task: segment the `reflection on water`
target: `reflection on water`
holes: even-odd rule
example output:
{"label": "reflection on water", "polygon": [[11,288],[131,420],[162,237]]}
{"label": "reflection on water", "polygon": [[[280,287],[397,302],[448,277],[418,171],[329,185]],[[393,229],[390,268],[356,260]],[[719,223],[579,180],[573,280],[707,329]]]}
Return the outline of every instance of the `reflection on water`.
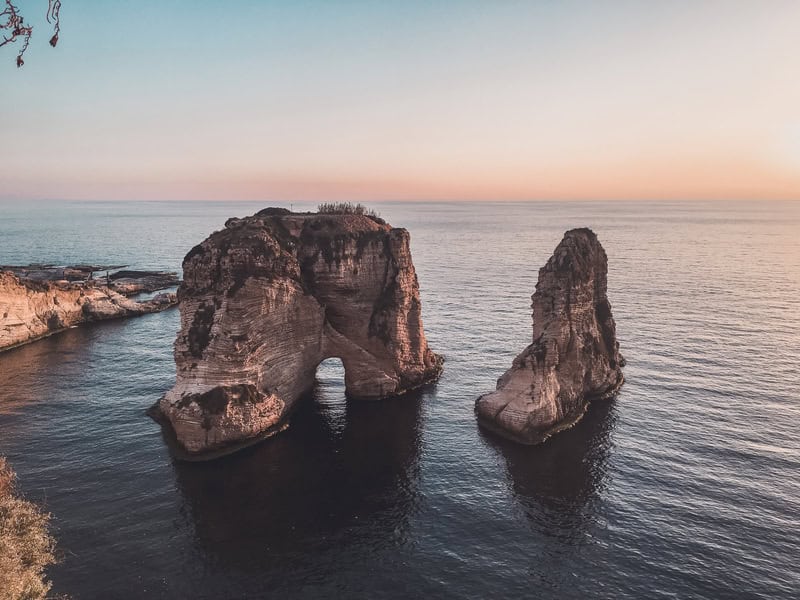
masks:
{"label": "reflection on water", "polygon": [[[345,402],[341,366],[321,365],[316,393],[295,416],[292,428],[267,442],[212,464],[174,464],[155,424],[143,412],[175,382],[172,344],[180,324],[177,310],[76,329],[0,355],[0,451],[14,464],[22,491],[53,513],[64,560],[50,571],[56,593],[76,598],[407,598],[795,598],[800,587],[800,477],[798,384],[800,269],[800,203],[569,203],[520,204],[384,204],[380,211],[393,225],[408,227],[423,298],[426,333],[432,348],[448,358],[439,384],[409,398],[373,403]],[[624,354],[627,382],[615,404],[596,403],[581,423],[537,448],[519,447],[478,433],[472,409],[475,397],[491,385],[530,338],[530,298],[537,272],[567,228],[588,225],[597,230],[609,256],[609,288]],[[251,214],[265,206],[221,203],[76,204],[6,210],[0,222],[0,262],[106,262],[175,271],[186,251],[231,216]]]}
{"label": "reflection on water", "polygon": [[293,416],[290,429],[258,445],[220,460],[203,463],[173,462],[173,466],[187,516],[192,519],[197,543],[217,560],[247,570],[278,570],[283,563],[289,568],[312,548],[337,547],[340,552],[348,552],[348,538],[359,538],[359,545],[374,549],[380,545],[405,543],[408,527],[408,515],[415,510],[420,442],[421,392],[379,402],[344,401],[343,376],[326,364],[314,390],[307,396]]}
{"label": "reflection on water", "polygon": [[92,348],[96,341],[105,335],[115,335],[124,325],[124,321],[108,321],[65,330],[36,342],[0,353],[2,364],[0,371],[0,388],[3,392],[0,414],[10,414],[32,403],[42,403],[49,399],[53,381],[60,381],[67,385],[81,381],[81,377],[94,366]]}
{"label": "reflection on water", "polygon": [[589,542],[597,525],[603,494],[609,483],[609,456],[613,446],[612,435],[616,420],[615,400],[593,402],[582,420],[569,430],[560,433],[539,446],[526,446],[514,443],[480,428],[481,435],[505,460],[507,480],[514,498],[534,534],[541,535],[546,542],[531,556],[532,564],[530,570],[544,588],[556,591],[568,584],[570,573],[563,563],[575,554],[575,549]]}
{"label": "reflection on water", "polygon": [[[579,528],[581,523],[590,521],[592,507],[606,485],[608,476],[607,460],[613,444],[611,438],[616,418],[614,401],[592,403],[583,419],[572,428],[555,436],[538,446],[527,446],[513,443],[487,432],[482,434],[505,459],[508,477],[515,497],[535,527],[551,528],[571,538],[572,534],[569,528]],[[549,513],[558,519],[552,523]],[[542,521],[542,513],[547,513],[547,519]]]}

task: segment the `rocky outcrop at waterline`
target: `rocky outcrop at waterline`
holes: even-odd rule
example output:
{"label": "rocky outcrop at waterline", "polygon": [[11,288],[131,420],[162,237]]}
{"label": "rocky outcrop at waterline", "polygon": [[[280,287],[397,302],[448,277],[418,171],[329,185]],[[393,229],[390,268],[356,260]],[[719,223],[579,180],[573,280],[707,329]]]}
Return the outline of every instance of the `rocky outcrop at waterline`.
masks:
{"label": "rocky outcrop at waterline", "polygon": [[23,266],[0,266],[0,271],[9,271],[24,281],[39,282],[69,283],[83,285],[104,285],[114,291],[125,296],[158,291],[178,286],[181,282],[176,273],[167,271],[126,270],[127,265],[86,265],[61,266],[38,264],[31,264]]}
{"label": "rocky outcrop at waterline", "polygon": [[209,456],[225,453],[286,428],[289,414],[300,397],[313,386],[317,365],[326,358],[339,357],[344,365],[346,392],[353,399],[376,399],[400,394],[439,377],[443,360],[429,349],[423,330],[417,277],[411,258],[408,231],[391,227],[379,218],[363,214],[291,213],[283,209],[266,209],[250,217],[229,219],[224,227],[188,253],[183,262],[184,278],[178,292],[181,303],[181,328],[174,346],[177,374],[176,385],[162,398],[153,414],[170,427],[186,456]]}
{"label": "rocky outcrop at waterline", "polygon": [[515,358],[511,367],[498,381],[497,390],[477,398],[475,409],[479,424],[507,438],[526,444],[540,443],[555,432],[570,426],[582,417],[589,402],[596,399],[613,397],[624,381],[622,370],[624,359],[619,352],[615,325],[607,295],[607,256],[593,231],[583,228],[568,231],[545,266],[541,268],[533,299],[533,342]]}
{"label": "rocky outcrop at waterline", "polygon": [[162,293],[147,301],[138,302],[124,296],[97,280],[39,279],[20,276],[10,271],[0,271],[0,351],[21,345],[83,323],[142,315],[160,311],[175,305],[178,300],[175,293]]}

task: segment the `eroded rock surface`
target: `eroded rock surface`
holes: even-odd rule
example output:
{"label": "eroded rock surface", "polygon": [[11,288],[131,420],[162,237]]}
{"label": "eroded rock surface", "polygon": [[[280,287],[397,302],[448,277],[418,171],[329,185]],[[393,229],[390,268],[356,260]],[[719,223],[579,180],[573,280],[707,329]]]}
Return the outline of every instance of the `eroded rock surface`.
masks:
{"label": "eroded rock surface", "polygon": [[526,444],[540,443],[550,435],[575,423],[582,416],[590,400],[612,397],[622,385],[624,360],[619,351],[615,325],[607,295],[607,255],[595,235],[590,229],[575,229],[567,232],[546,265],[541,269],[533,298],[533,342],[515,358],[511,367],[498,381],[496,391],[483,395],[476,401],[475,412],[481,425],[505,437]]}
{"label": "eroded rock surface", "polygon": [[176,294],[160,294],[147,302],[136,302],[103,285],[60,281],[38,281],[21,278],[11,272],[0,270],[0,350],[8,349],[83,323],[140,315],[159,311],[177,304]]}
{"label": "eroded rock surface", "polygon": [[399,394],[439,377],[443,360],[428,348],[422,325],[418,284],[410,253],[408,231],[391,227],[380,219],[363,215],[298,214],[279,209],[266,209],[249,218],[227,220],[226,225],[188,253],[183,262],[184,278],[178,294],[181,301],[181,329],[175,342],[176,384],[158,404],[158,412],[170,425],[186,455],[210,455],[231,450],[286,428],[288,415],[299,397],[313,385],[318,364],[326,358],[337,357],[343,361],[348,397],[374,399]]}

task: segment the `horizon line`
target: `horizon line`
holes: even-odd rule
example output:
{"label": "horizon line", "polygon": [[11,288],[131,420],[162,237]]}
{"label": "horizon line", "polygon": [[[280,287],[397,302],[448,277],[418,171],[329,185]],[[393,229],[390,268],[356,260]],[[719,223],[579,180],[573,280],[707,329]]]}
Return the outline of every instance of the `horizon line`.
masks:
{"label": "horizon line", "polygon": [[260,199],[230,198],[226,199],[212,198],[118,198],[114,199],[94,198],[60,198],[50,197],[44,198],[0,197],[0,202],[103,202],[107,203],[144,202],[162,203],[171,202],[182,203],[186,202],[219,203],[254,203],[307,204],[333,202],[350,202],[363,204],[372,203],[414,203],[418,204],[435,203],[486,203],[509,204],[549,202],[618,202],[622,203],[639,202],[647,203],[654,202],[674,202],[678,203],[695,202],[800,202],[800,195],[795,197],[679,197],[675,198],[665,197],[644,197],[640,198],[612,197],[575,197],[547,198],[543,197],[525,198],[399,198],[352,199],[338,198],[296,199],[265,198]]}

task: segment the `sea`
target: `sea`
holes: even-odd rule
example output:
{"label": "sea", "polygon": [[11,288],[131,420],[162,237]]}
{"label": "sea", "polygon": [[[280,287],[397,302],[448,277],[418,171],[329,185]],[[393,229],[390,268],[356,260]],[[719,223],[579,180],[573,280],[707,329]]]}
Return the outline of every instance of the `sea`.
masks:
{"label": "sea", "polygon": [[[172,347],[179,325],[179,310],[76,328],[0,355],[0,451],[17,470],[21,492],[51,512],[61,561],[47,571],[55,592],[75,599],[181,598],[192,599],[330,598],[789,599],[800,595],[800,203],[784,202],[386,202],[370,204],[393,226],[408,228],[421,291],[423,320],[430,347],[447,358],[441,380],[405,397],[367,403],[345,400],[342,364],[328,360],[318,367],[316,387],[283,433],[229,457],[203,464],[173,460],[157,425],[144,413],[175,381]],[[594,403],[581,423],[536,447],[518,446],[478,429],[472,407],[531,340],[531,299],[538,273],[567,229],[588,226],[596,232],[609,257],[608,288],[625,366],[626,383],[615,400]],[[209,202],[26,202],[0,205],[0,264],[107,264],[180,271],[183,255],[231,217],[250,215],[271,203]],[[316,205],[295,203],[293,210],[311,210]]]}

